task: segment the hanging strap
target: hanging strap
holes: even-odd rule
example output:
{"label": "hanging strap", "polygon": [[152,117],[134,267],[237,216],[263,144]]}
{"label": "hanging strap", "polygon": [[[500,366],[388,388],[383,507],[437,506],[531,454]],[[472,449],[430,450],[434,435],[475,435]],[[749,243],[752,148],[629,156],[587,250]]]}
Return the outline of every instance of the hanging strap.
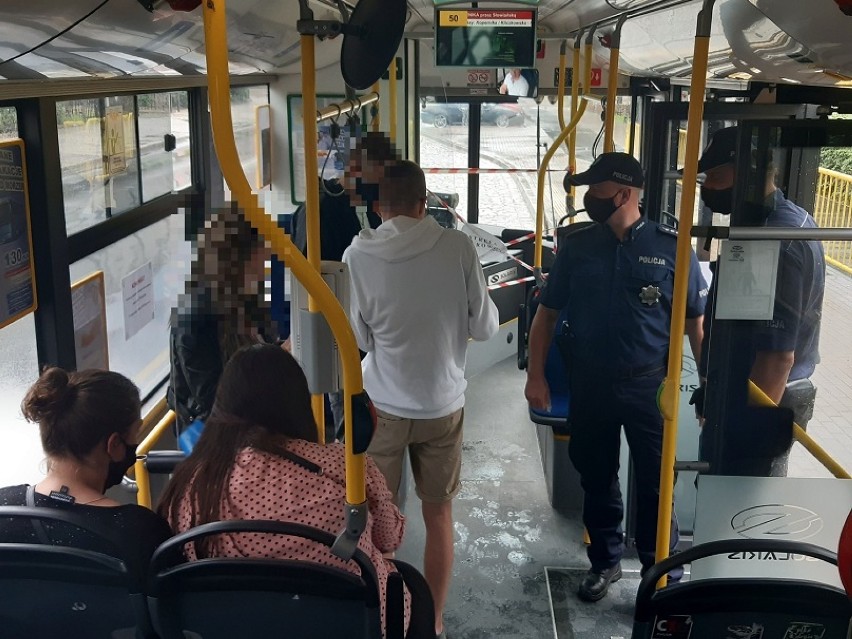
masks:
{"label": "hanging strap", "polygon": [[[40,543],[47,545],[51,545],[51,542],[47,534],[42,521],[37,519],[31,519],[31,522],[34,528]],[[34,485],[28,485],[26,493],[26,505],[29,507],[35,507],[35,492]]]}

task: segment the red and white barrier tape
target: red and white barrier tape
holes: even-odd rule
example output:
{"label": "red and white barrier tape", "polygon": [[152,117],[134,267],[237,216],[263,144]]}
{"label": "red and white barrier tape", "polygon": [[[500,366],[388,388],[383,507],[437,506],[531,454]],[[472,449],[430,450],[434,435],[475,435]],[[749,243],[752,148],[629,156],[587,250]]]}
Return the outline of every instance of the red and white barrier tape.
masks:
{"label": "red and white barrier tape", "polygon": [[[507,169],[503,168],[498,169],[496,168],[423,168],[424,174],[493,174],[516,173],[537,173],[538,169],[511,168]],[[547,169],[546,172],[565,172],[567,169]]]}
{"label": "red and white barrier tape", "polygon": [[526,277],[511,281],[487,286],[487,290],[495,290],[501,288],[507,287],[535,280],[535,276]]}

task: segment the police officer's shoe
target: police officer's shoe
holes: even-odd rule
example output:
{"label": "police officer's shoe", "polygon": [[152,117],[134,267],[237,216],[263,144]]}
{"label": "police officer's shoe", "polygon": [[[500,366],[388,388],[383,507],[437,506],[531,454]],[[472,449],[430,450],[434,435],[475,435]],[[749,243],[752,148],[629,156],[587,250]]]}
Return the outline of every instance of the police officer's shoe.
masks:
{"label": "police officer's shoe", "polygon": [[610,584],[619,580],[622,576],[622,572],[620,564],[616,565],[608,569],[601,571],[589,570],[579,587],[578,592],[579,598],[585,601],[594,602],[603,598],[607,593]]}

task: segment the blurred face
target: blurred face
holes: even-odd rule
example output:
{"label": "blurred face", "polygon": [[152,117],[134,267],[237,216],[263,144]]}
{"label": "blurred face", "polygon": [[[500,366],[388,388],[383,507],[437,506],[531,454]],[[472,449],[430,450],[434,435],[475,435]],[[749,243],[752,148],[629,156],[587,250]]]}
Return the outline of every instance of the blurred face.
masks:
{"label": "blurred face", "polygon": [[256,294],[260,291],[266,275],[265,268],[266,261],[271,259],[271,253],[265,246],[261,246],[253,251],[250,258],[245,264],[244,277],[244,286],[247,293]]}
{"label": "blurred face", "polygon": [[733,187],[735,176],[735,169],[734,165],[729,163],[710,169],[705,172],[705,179],[703,183],[704,188],[711,190],[723,190]]}
{"label": "blurred face", "polygon": [[730,163],[709,169],[705,173],[705,179],[700,190],[701,198],[705,205],[714,212],[724,214],[730,214],[733,206],[733,187],[735,176],[735,166]]}
{"label": "blurred face", "polygon": [[511,74],[513,78],[517,80],[520,76],[520,69],[518,68],[515,68],[511,69]]}

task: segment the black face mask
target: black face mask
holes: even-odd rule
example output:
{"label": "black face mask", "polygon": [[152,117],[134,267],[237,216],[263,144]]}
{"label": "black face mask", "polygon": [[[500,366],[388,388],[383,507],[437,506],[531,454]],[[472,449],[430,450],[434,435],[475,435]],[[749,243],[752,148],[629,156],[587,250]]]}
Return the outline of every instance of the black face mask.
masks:
{"label": "black face mask", "polygon": [[584,197],[584,206],[589,217],[594,221],[600,224],[604,224],[616,211],[619,207],[614,204],[612,197],[608,198],[598,198],[587,193]]}
{"label": "black face mask", "polygon": [[725,189],[715,190],[708,189],[702,186],[700,191],[701,198],[705,205],[715,212],[726,215],[731,215],[733,204],[733,187]]}
{"label": "black face mask", "polygon": [[378,197],[379,185],[374,183],[366,182],[361,178],[355,178],[355,191],[365,202],[370,203],[377,201]]}
{"label": "black face mask", "polygon": [[125,443],[126,451],[123,459],[117,462],[111,461],[108,468],[108,472],[105,484],[104,491],[114,486],[119,485],[129,468],[135,464],[136,460],[136,453],[137,445]]}

